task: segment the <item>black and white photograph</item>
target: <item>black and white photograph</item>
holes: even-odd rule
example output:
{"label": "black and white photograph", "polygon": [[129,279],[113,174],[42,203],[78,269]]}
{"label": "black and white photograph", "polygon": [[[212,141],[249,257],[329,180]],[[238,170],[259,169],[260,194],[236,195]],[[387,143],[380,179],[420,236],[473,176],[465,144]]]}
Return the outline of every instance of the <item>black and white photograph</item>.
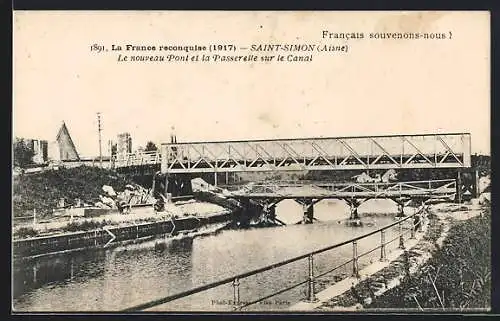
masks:
{"label": "black and white photograph", "polygon": [[488,11],[13,11],[12,202],[11,313],[71,313],[116,312],[129,313],[214,312],[253,313],[426,312],[485,313],[491,310],[490,18]]}

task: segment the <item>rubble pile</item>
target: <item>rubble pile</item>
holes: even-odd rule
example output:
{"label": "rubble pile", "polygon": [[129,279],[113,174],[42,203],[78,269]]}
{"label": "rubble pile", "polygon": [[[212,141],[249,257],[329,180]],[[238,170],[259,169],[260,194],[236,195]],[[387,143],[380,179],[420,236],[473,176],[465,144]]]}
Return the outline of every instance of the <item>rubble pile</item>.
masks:
{"label": "rubble pile", "polygon": [[123,191],[117,193],[112,186],[107,185],[103,185],[102,188],[104,195],[99,195],[99,201],[94,203],[93,205],[100,208],[107,209],[123,209],[128,206],[132,206],[142,204],[153,204],[157,201],[152,195],[150,189],[146,189],[139,185],[135,184],[127,184]]}

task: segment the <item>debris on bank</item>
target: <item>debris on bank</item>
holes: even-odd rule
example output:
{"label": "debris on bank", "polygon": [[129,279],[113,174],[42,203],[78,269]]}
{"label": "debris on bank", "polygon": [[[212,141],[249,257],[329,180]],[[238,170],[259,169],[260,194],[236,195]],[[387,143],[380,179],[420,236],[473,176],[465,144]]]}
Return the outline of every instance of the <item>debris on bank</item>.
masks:
{"label": "debris on bank", "polygon": [[93,205],[102,201],[100,195],[105,198],[107,193],[101,189],[104,186],[112,186],[115,191],[124,191],[126,186],[134,183],[125,177],[110,170],[86,166],[74,168],[62,168],[58,170],[51,170],[31,175],[22,175],[13,178],[13,194],[12,198],[13,206],[13,214],[14,218],[18,217],[33,216],[34,209],[38,218],[52,216],[53,209],[59,207],[64,204],[65,207],[81,205]]}
{"label": "debris on bank", "polygon": [[[190,200],[172,202],[162,195],[155,195],[161,199],[153,197],[152,190],[133,183],[123,185],[121,190],[112,185],[105,184],[100,187],[96,202],[90,204],[79,199],[69,204],[65,204],[65,198],[60,199],[59,205],[52,209],[52,214],[34,218],[23,223],[19,221],[13,228],[14,239],[30,237],[44,236],[67,232],[84,231],[109,227],[118,227],[123,225],[156,222],[187,217],[202,218],[217,215],[224,215],[230,213],[232,209],[227,206],[205,200],[190,199]],[[161,202],[161,208],[157,206]],[[198,178],[195,182],[200,183]]]}

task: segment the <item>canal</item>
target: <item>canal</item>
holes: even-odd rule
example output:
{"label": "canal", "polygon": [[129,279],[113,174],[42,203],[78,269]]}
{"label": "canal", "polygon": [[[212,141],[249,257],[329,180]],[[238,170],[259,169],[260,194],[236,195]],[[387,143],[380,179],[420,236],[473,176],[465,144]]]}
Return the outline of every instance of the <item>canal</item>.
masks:
{"label": "canal", "polygon": [[[394,222],[395,205],[391,201],[376,200],[365,203],[358,209],[365,224],[361,227],[348,227],[344,221],[348,216],[348,208],[343,202],[325,200],[315,205],[316,224],[304,225],[295,225],[302,218],[302,207],[292,201],[284,201],[278,205],[277,212],[278,218],[290,225],[277,227],[237,230],[225,229],[205,235],[172,239],[164,236],[148,241],[105,249],[59,254],[15,261],[13,265],[13,302],[15,311],[115,311],[190,289],[194,287],[284,260],[364,234]],[[266,272],[240,280],[240,300],[244,302],[254,300],[306,279],[308,264],[307,260],[302,260]],[[232,311],[233,288],[231,283],[156,307],[151,311]],[[306,296],[306,284],[245,309],[249,311],[276,310],[286,309]],[[320,273],[352,258],[352,245],[315,255],[315,274]],[[352,263],[316,280],[316,292],[321,290],[338,278],[352,274]],[[358,253],[362,253],[380,244],[380,233],[358,242]],[[379,258],[380,252],[376,251],[359,260],[360,268]],[[396,228],[387,231],[386,240],[392,239],[397,232]],[[388,251],[398,246],[396,241],[388,245]]]}

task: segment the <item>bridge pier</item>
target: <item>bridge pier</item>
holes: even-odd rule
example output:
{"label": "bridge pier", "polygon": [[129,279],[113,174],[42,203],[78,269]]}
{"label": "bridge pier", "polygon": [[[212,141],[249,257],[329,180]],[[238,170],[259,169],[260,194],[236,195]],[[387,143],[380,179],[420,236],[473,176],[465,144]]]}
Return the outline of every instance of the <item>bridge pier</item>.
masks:
{"label": "bridge pier", "polygon": [[314,219],[314,202],[313,204],[312,200],[304,200],[303,205],[303,224],[312,224]]}
{"label": "bridge pier", "polygon": [[264,202],[262,212],[263,221],[267,223],[275,224],[277,219],[276,218],[276,203],[270,202]]}
{"label": "bridge pier", "polygon": [[314,204],[322,200],[320,199],[315,199],[317,200],[312,199],[300,198],[296,198],[295,201],[301,205],[302,205],[303,209],[303,215],[302,224],[312,224],[315,219],[314,216]]}
{"label": "bridge pier", "polygon": [[164,182],[163,186],[158,186],[158,182],[154,181],[155,189],[161,189],[161,191],[165,197],[169,196],[169,195],[173,197],[178,196],[191,195],[193,194],[191,182],[191,175],[172,175],[166,174],[164,178]]}
{"label": "bridge pier", "polygon": [[303,215],[302,224],[312,224],[314,220],[314,206],[315,202],[311,199],[295,199],[296,202],[302,205],[303,209]]}
{"label": "bridge pier", "polygon": [[240,203],[243,208],[239,213],[236,218],[235,223],[239,226],[243,227],[247,227],[251,225],[250,224],[251,220],[257,216],[257,205],[254,201],[253,203],[249,198],[244,198],[239,200]]}
{"label": "bridge pier", "polygon": [[360,219],[358,212],[358,208],[360,204],[361,205],[362,202],[359,200],[355,198],[345,198],[344,201],[349,205],[350,209],[350,220],[356,220]]}
{"label": "bridge pier", "polygon": [[456,186],[456,197],[455,202],[461,203],[464,201],[479,197],[479,171],[475,168],[470,169],[460,169],[457,171]]}
{"label": "bridge pier", "polygon": [[397,204],[398,210],[396,217],[403,217],[405,216],[404,211],[405,206],[408,206],[411,201],[411,198],[410,200],[403,198],[398,198],[394,199],[391,199]]}

